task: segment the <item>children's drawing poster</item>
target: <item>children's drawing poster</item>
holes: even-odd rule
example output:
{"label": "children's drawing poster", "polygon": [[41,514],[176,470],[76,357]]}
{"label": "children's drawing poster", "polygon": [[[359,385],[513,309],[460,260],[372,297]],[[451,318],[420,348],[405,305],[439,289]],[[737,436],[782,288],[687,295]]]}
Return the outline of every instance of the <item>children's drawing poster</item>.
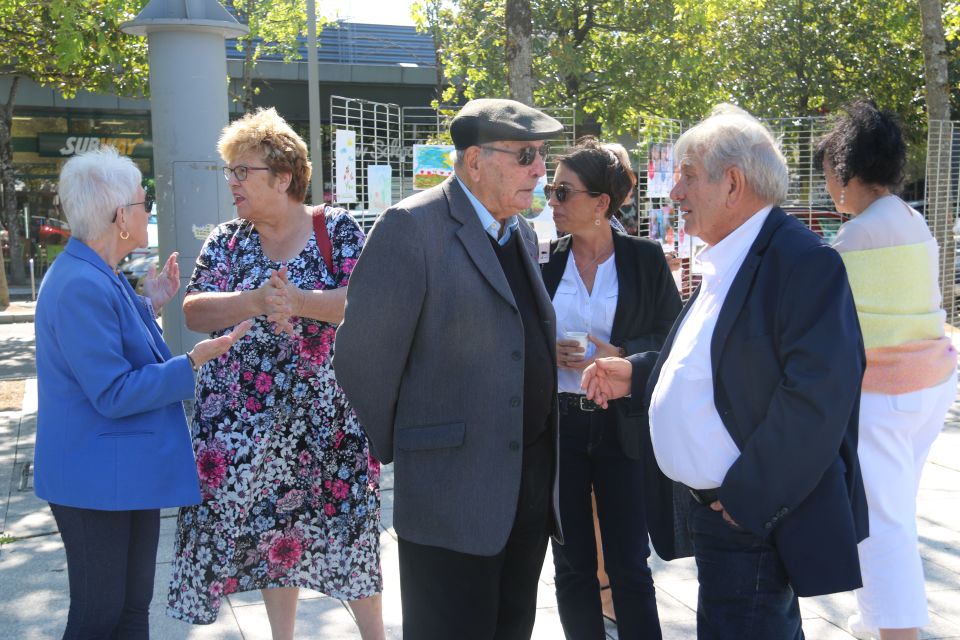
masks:
{"label": "children's drawing poster", "polygon": [[392,170],[390,165],[369,165],[367,169],[368,211],[377,215],[392,205],[391,196]]}
{"label": "children's drawing poster", "polygon": [[427,189],[441,183],[448,177],[453,174],[454,155],[455,147],[451,145],[413,145],[413,188],[419,190]]}
{"label": "children's drawing poster", "polygon": [[346,130],[337,130],[335,138],[336,145],[335,150],[336,188],[335,201],[339,203],[351,203],[356,202],[356,135],[354,131]]}

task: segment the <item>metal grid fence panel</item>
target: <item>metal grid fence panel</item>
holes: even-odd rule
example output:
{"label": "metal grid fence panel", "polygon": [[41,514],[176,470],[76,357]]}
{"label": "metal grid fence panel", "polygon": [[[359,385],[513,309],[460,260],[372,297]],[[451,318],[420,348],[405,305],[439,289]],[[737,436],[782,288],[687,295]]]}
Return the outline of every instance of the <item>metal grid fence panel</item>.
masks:
{"label": "metal grid fence panel", "polygon": [[334,95],[330,99],[330,120],[332,130],[329,159],[332,168],[331,175],[336,177],[336,130],[350,130],[356,133],[356,202],[338,204],[351,211],[364,230],[369,231],[380,212],[369,210],[368,165],[389,165],[392,170],[391,200],[395,203],[402,197],[401,179],[403,168],[403,156],[400,107],[396,105]]}
{"label": "metal grid fence panel", "polygon": [[[669,174],[669,186],[673,185],[672,146],[689,125],[683,121],[653,116],[642,116],[638,124],[640,171],[638,177],[638,235],[658,240],[668,256],[683,299],[687,299],[694,291],[700,278],[692,259],[704,245],[684,233],[676,208],[677,203],[666,196],[663,174]],[[826,189],[823,173],[815,168],[813,159],[817,140],[828,128],[827,120],[821,116],[760,120],[768,127],[779,142],[788,166],[789,176],[788,194],[781,206],[830,243],[846,217],[836,213]],[[668,148],[671,158],[667,161]]]}
{"label": "metal grid fence panel", "polygon": [[939,275],[944,308],[947,315],[947,322],[955,326],[960,312],[957,293],[956,242],[955,228],[960,210],[960,154],[955,151],[960,143],[960,133],[956,122],[935,120],[929,122],[927,147],[924,215],[939,248]]}

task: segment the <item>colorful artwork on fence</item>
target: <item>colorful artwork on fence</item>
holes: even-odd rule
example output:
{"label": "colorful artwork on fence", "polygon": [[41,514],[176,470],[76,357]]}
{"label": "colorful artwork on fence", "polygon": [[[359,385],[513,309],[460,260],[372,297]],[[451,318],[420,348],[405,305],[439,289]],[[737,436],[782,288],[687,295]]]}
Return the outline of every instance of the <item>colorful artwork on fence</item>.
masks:
{"label": "colorful artwork on fence", "polygon": [[335,150],[336,190],[335,201],[339,203],[352,203],[356,201],[356,132],[348,130],[337,130],[335,138],[336,143]]}
{"label": "colorful artwork on fence", "polygon": [[448,177],[453,174],[454,154],[455,149],[453,145],[413,145],[413,188],[419,190],[426,189],[441,183]]}
{"label": "colorful artwork on fence", "polygon": [[649,149],[647,172],[647,198],[668,198],[674,182],[673,143],[652,143]]}
{"label": "colorful artwork on fence", "polygon": [[392,170],[390,165],[369,165],[367,168],[367,179],[368,209],[371,214],[378,214],[388,208],[392,203]]}
{"label": "colorful artwork on fence", "polygon": [[666,251],[673,251],[675,247],[675,232],[673,223],[674,217],[674,213],[671,205],[665,205],[661,207],[649,209],[648,213],[649,227],[648,237],[658,241],[664,246]]}

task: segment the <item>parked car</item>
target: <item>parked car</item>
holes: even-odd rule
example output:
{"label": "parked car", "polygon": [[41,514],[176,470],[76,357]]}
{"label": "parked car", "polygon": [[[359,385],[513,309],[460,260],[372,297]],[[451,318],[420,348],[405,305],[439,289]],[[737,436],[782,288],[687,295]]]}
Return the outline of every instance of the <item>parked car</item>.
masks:
{"label": "parked car", "polygon": [[157,247],[151,247],[147,249],[137,250],[131,253],[122,260],[119,266],[121,272],[138,294],[142,294],[143,286],[143,282],[149,271],[150,266],[153,265],[158,269],[160,268],[159,261],[159,252]]}
{"label": "parked car", "polygon": [[69,224],[64,221],[48,218],[45,222],[38,227],[37,238],[41,244],[50,244],[57,245],[66,244],[71,235]]}
{"label": "parked car", "polygon": [[828,209],[812,208],[797,206],[783,206],[785,212],[797,218],[828,243],[832,243],[835,238],[840,226],[849,219],[849,216]]}

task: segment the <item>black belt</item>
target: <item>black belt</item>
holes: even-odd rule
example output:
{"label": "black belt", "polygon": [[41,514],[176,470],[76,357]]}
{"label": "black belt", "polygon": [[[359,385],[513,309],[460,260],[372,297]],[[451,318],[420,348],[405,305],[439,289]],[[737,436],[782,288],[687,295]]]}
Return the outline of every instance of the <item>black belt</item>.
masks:
{"label": "black belt", "polygon": [[558,395],[559,406],[561,414],[565,414],[571,411],[576,411],[591,412],[604,410],[601,406],[588,399],[584,395],[572,393],[560,392]]}
{"label": "black belt", "polygon": [[717,488],[711,489],[699,490],[687,487],[688,490],[695,501],[700,504],[707,506],[719,500],[719,492]]}

